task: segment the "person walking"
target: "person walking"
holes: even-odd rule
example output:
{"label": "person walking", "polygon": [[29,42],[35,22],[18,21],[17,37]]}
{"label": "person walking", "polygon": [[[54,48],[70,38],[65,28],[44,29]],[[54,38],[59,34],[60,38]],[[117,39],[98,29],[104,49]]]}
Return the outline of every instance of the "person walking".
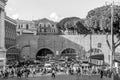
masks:
{"label": "person walking", "polygon": [[79,67],[76,71],[77,72],[76,75],[76,80],[79,80],[80,74],[81,72]]}
{"label": "person walking", "polygon": [[103,70],[100,71],[101,78],[103,78]]}
{"label": "person walking", "polygon": [[55,69],[53,67],[52,72],[52,76],[53,80],[54,80],[55,76],[56,77],[55,73]]}

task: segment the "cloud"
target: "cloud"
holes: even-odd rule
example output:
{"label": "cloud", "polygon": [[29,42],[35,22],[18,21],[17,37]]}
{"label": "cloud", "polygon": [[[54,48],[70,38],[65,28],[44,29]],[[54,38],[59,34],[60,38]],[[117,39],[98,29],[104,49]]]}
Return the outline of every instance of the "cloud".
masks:
{"label": "cloud", "polygon": [[51,20],[55,21],[59,21],[60,19],[60,17],[56,14],[58,13],[52,12],[49,17]]}
{"label": "cloud", "polygon": [[18,19],[19,17],[19,15],[20,14],[16,13],[12,15],[13,20],[14,19]]}

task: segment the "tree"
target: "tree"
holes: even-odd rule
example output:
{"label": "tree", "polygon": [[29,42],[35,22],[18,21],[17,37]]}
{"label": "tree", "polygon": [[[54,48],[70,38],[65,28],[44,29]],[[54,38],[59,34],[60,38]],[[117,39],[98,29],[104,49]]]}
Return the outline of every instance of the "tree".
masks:
{"label": "tree", "polygon": [[[103,6],[92,10],[88,12],[88,14],[86,18],[85,23],[91,30],[93,33],[98,34],[106,34],[106,40],[108,44],[109,48],[110,46],[108,39],[108,35],[110,34],[111,30],[111,9],[110,5],[106,6]],[[118,37],[117,38],[117,40],[113,43],[114,45],[115,50],[120,44],[120,6],[114,5],[114,13],[113,17],[114,15],[113,26],[113,30],[114,36]]]}
{"label": "tree", "polygon": [[[76,30],[78,34],[85,34],[86,31],[87,33],[86,29],[87,31],[87,29],[84,24],[84,20],[77,17],[69,17],[62,19],[57,25],[58,29],[59,29],[64,32],[64,31],[69,30],[67,31],[72,31],[74,33]],[[85,31],[85,32],[84,32],[84,31]]]}
{"label": "tree", "polygon": [[84,24],[82,24],[79,20],[77,23],[76,21],[77,32],[80,34],[90,34],[91,31],[86,27],[85,28]]}

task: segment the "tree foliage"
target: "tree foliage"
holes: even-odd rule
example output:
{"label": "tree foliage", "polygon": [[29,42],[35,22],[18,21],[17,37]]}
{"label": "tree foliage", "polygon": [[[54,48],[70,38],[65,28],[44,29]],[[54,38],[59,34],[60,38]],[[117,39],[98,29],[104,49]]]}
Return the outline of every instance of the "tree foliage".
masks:
{"label": "tree foliage", "polygon": [[[92,32],[98,34],[110,34],[111,30],[111,6],[109,5],[107,6],[103,6],[90,11],[89,11],[87,16],[86,17],[85,24],[90,28]],[[116,35],[118,40],[114,42],[114,48],[118,47],[120,44],[120,6],[114,5],[113,8],[113,33],[115,37]],[[107,38],[106,42],[107,40],[108,45],[110,45],[108,39],[108,35],[107,35],[106,40]]]}
{"label": "tree foliage", "polygon": [[77,28],[77,32],[80,34],[90,34],[92,32],[87,28],[86,28],[84,24],[82,24],[79,20],[76,24]]}
{"label": "tree foliage", "polygon": [[69,17],[62,19],[57,25],[58,28],[62,30],[66,30],[66,28],[70,28],[73,27],[74,23],[73,25],[73,21],[79,21],[80,19],[81,18],[73,17]]}
{"label": "tree foliage", "polygon": [[84,24],[84,20],[81,19],[77,17],[69,17],[62,19],[57,25],[58,29],[62,30],[63,31],[69,30],[74,32],[75,29],[78,33],[83,34],[88,33],[88,29],[86,28]]}
{"label": "tree foliage", "polygon": [[[85,24],[92,29],[93,33],[95,33],[99,34],[100,33],[101,34],[110,33],[111,27],[111,9],[110,5],[106,6],[103,6],[92,10],[88,12],[88,15],[86,17]],[[113,25],[114,29],[113,27],[114,34],[118,35],[118,34],[120,31],[120,6],[114,5],[114,16]]]}

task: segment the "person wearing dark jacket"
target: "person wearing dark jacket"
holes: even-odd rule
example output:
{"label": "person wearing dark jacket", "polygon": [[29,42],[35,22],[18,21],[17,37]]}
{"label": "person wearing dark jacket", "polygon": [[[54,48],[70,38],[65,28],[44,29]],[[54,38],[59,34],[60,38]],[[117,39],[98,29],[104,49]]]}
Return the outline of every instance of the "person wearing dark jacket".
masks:
{"label": "person wearing dark jacket", "polygon": [[101,70],[100,73],[101,78],[103,78],[103,70]]}
{"label": "person wearing dark jacket", "polygon": [[52,69],[52,78],[55,78],[55,69]]}

